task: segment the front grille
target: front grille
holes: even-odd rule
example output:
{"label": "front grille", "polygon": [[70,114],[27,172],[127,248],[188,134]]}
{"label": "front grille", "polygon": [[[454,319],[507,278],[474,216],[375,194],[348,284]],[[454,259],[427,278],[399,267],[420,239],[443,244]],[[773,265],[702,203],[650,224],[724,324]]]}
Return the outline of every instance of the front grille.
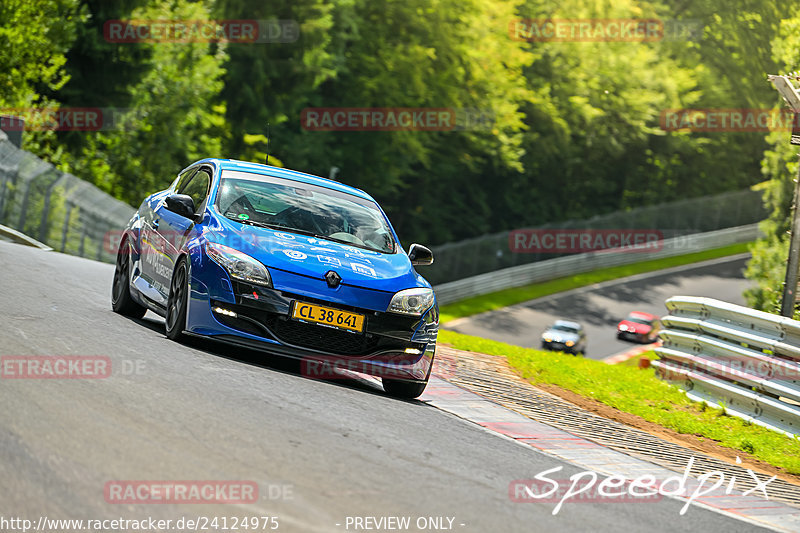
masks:
{"label": "front grille", "polygon": [[267,326],[281,342],[293,345],[334,354],[351,355],[363,355],[375,351],[381,343],[379,337],[362,334],[351,333],[320,325],[304,323],[275,316],[267,318]]}
{"label": "front grille", "polygon": [[[348,355],[359,356],[368,355],[381,351],[390,351],[401,352],[410,347],[424,349],[424,343],[411,342],[379,334],[374,334],[369,331],[369,324],[376,325],[373,316],[364,333],[353,333],[329,327],[292,320],[286,316],[243,305],[221,303],[212,300],[212,306],[218,305],[235,311],[240,316],[236,318],[215,314],[216,318],[224,324],[235,329],[260,336],[273,337],[285,344],[335,355]],[[384,319],[387,325],[395,325]]]}

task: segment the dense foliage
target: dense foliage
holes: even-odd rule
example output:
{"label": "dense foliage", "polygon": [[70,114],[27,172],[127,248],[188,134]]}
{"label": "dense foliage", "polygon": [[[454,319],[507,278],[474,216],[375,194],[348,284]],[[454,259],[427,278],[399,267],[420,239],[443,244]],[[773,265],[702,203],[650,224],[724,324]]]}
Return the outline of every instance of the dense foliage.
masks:
{"label": "dense foliage", "polygon": [[[385,206],[404,241],[437,244],[487,233],[747,187],[771,177],[768,189],[775,211],[768,243],[759,250],[751,272],[774,270],[784,229],[792,160],[785,133],[663,131],[659,119],[666,110],[689,108],[770,108],[778,105],[777,95],[765,80],[766,74],[797,68],[800,30],[789,0],[562,0],[168,0],[5,0],[0,6],[0,107],[115,108],[115,126],[96,131],[29,132],[24,146],[135,206],[145,194],[166,186],[184,165],[205,155],[264,161],[269,122],[271,162],[337,179],[369,191]],[[110,42],[103,30],[109,20],[228,20],[295,21],[298,34],[284,42]],[[373,108],[377,107],[448,108],[492,118],[490,122],[449,131],[311,131],[300,124],[304,108]],[[649,42],[528,42],[513,33],[514,19],[657,19],[692,31]],[[769,300],[768,286],[759,293],[759,302]]]}
{"label": "dense foliage", "polygon": [[[784,131],[775,131],[767,137],[768,145],[762,161],[762,172],[769,180],[764,185],[764,201],[770,212],[769,218],[761,224],[765,238],[757,242],[752,252],[752,257],[746,275],[758,285],[746,293],[750,305],[759,309],[771,312],[779,312],[789,246],[789,231],[791,223],[791,210],[795,179],[798,171],[798,148],[788,143],[788,133]],[[782,20],[779,33],[773,42],[773,56],[781,73],[794,72],[800,65],[800,17]],[[796,310],[794,318],[800,318]]]}

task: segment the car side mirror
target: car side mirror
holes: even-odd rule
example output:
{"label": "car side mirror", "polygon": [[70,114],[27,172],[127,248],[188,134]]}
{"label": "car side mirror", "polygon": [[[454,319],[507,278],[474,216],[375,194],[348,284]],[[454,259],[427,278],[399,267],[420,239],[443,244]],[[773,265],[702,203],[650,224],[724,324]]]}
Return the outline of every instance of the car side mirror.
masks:
{"label": "car side mirror", "polygon": [[413,266],[422,266],[431,265],[434,261],[433,252],[428,248],[418,244],[411,244],[408,253],[409,258]]}
{"label": "car side mirror", "polygon": [[195,206],[193,200],[190,196],[182,194],[172,194],[165,199],[165,205],[166,209],[179,215],[192,220],[195,220]]}

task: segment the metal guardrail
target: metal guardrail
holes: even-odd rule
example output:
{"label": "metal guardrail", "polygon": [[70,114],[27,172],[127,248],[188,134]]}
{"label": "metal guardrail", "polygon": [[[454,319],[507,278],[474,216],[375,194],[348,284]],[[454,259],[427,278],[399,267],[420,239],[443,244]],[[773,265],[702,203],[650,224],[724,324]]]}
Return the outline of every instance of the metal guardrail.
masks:
{"label": "metal guardrail", "polygon": [[794,436],[800,435],[800,321],[787,318],[708,298],[675,296],[665,301],[670,314],[662,318],[663,329],[660,333],[663,345],[654,349],[660,358],[653,362],[658,377],[680,386],[691,399],[725,409],[727,413]]}
{"label": "metal guardrail", "polygon": [[[569,229],[580,230],[616,230],[627,229],[640,231],[649,229],[661,231],[665,239],[757,223],[765,219],[769,214],[764,205],[761,190],[746,189],[737,191],[730,191],[702,197],[691,198],[615,212],[580,220],[575,219],[549,223],[532,229],[547,230]],[[437,261],[425,271],[425,277],[435,286],[482,274],[532,263],[551,260],[557,256],[543,252],[518,253],[511,249],[509,230],[456,242],[431,246]]]}
{"label": "metal guardrail", "polygon": [[10,142],[4,132],[0,131],[0,224],[10,227],[44,243],[58,251],[108,262],[114,262],[116,242],[108,242],[109,238],[118,238],[119,233],[135,211],[131,206],[114,198],[93,185],[70,174],[62,172],[34,155],[18,148]]}
{"label": "metal guardrail", "polygon": [[645,252],[617,251],[609,250],[572,255],[504,269],[434,286],[439,304],[445,304],[454,302],[467,298],[502,290],[550,280],[603,268],[618,266],[712,249],[737,243],[753,241],[761,235],[757,223],[743,226],[662,240],[663,245],[658,251]]}
{"label": "metal guardrail", "polygon": [[[116,243],[111,241],[125,225],[135,211],[132,207],[116,199],[89,183],[59,170],[32,154],[16,147],[7,138],[4,132],[0,131],[0,224],[13,228],[42,242],[58,251],[113,263]],[[756,224],[706,233],[679,236],[663,241],[663,249],[657,252],[616,253],[600,252],[560,257],[497,270],[502,264],[495,262],[483,265],[493,271],[456,281],[435,285],[439,302],[446,303],[489,292],[601,268],[706,249],[755,239],[758,234]],[[761,205],[752,198],[753,191],[738,191],[704,199],[692,199],[693,211],[704,211],[696,206],[697,201],[702,200],[710,206],[726,205],[726,216],[721,216],[722,208],[713,207],[706,211],[716,213],[708,224],[726,224],[736,220],[749,219],[762,211],[742,206]],[[587,226],[584,221],[569,221],[562,223],[563,227],[606,227],[630,227],[644,213],[658,213],[662,218],[673,213],[673,204],[639,209],[624,215],[625,219],[610,215],[594,220]],[[436,259],[435,267],[447,269],[447,253],[442,258],[434,248]],[[493,245],[479,253],[481,258],[497,259]],[[508,246],[508,232],[504,232],[503,242]],[[448,270],[448,276],[456,276],[458,272]],[[428,277],[433,271],[426,270],[424,274]],[[531,254],[512,254],[518,256]]]}

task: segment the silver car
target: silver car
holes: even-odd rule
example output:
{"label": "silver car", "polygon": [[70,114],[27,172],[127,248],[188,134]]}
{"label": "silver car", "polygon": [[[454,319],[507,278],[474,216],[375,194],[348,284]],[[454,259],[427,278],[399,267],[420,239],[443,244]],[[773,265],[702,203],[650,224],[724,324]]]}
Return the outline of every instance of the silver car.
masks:
{"label": "silver car", "polygon": [[553,351],[559,351],[574,354],[585,355],[587,344],[587,340],[585,331],[582,325],[574,321],[558,320],[541,335],[541,345],[542,349]]}

